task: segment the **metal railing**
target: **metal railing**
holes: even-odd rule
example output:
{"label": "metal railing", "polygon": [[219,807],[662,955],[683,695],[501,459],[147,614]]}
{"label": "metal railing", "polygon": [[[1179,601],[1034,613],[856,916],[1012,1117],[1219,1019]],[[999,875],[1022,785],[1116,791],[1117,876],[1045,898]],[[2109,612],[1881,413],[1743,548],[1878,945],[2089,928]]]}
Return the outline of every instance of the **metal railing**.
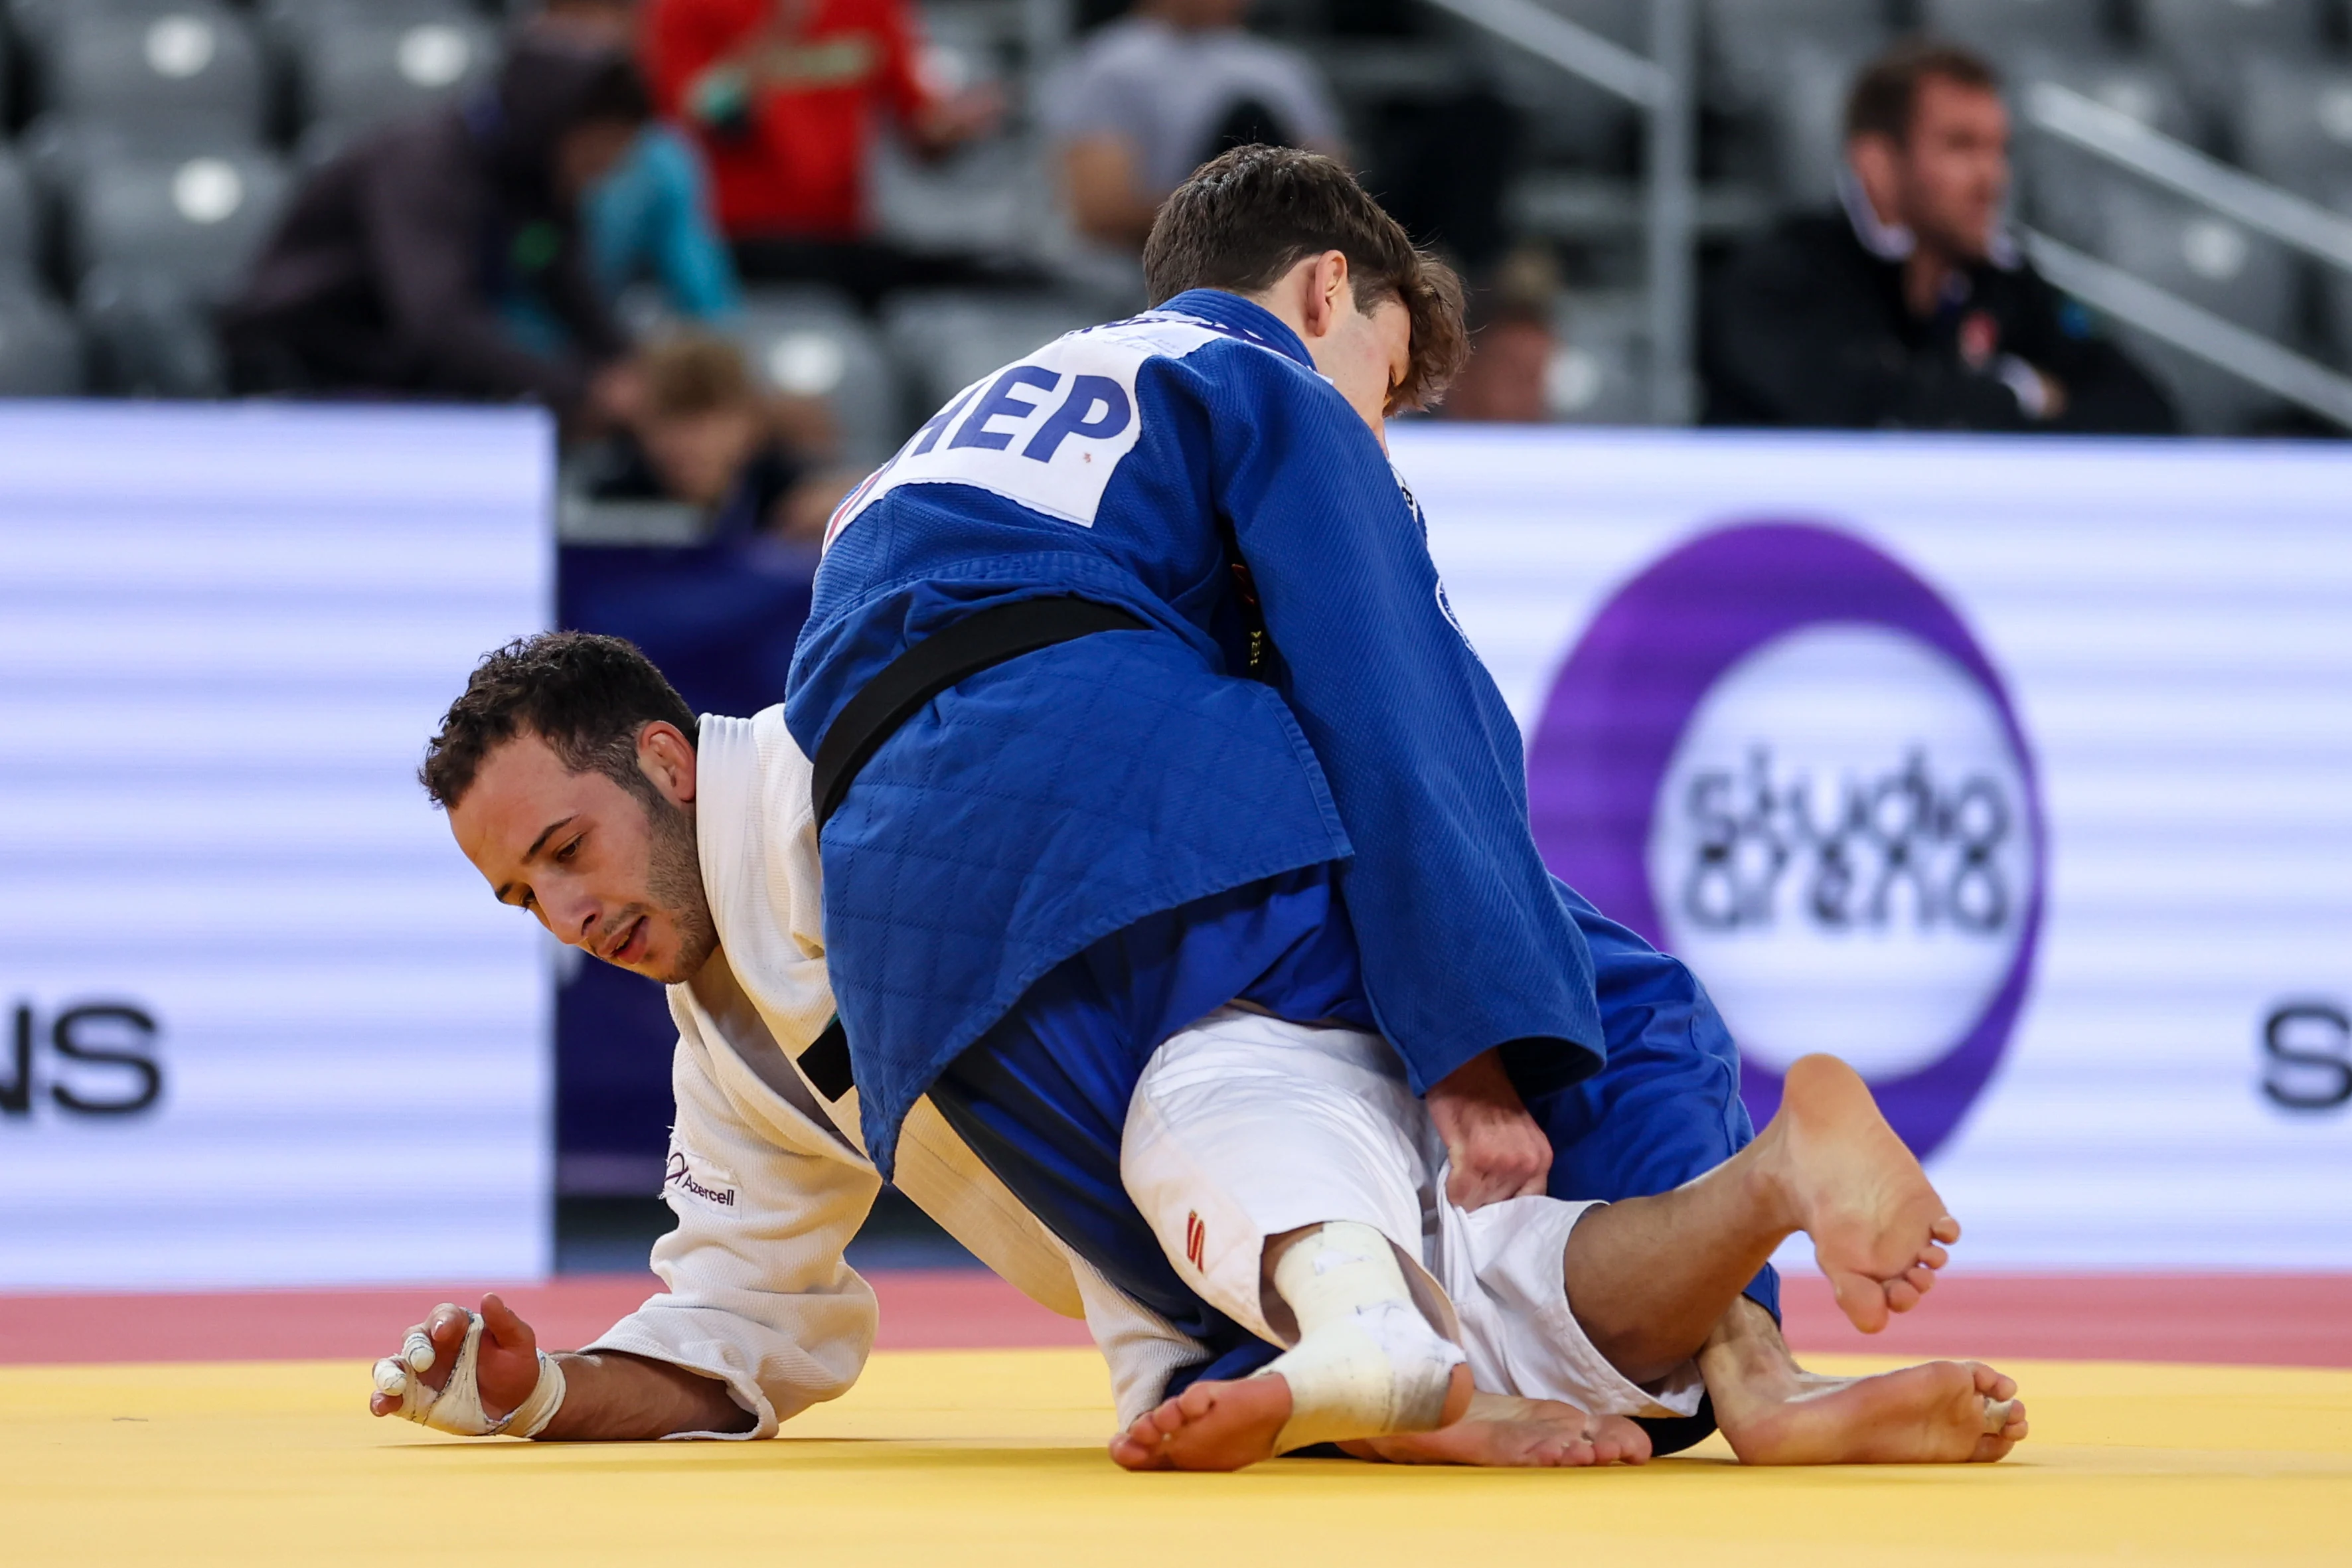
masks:
{"label": "metal railing", "polygon": [[[2033,128],[2351,275],[2352,220],[2227,165],[2130,116],[2063,85],[2043,80],[2029,86],[2023,97],[2025,118]],[[2029,228],[2024,235],[2032,261],[2053,284],[2093,306],[2260,388],[2352,429],[2352,379],[2125,270]]]}
{"label": "metal railing", "polygon": [[1430,4],[1637,107],[1646,119],[1643,194],[1653,416],[1660,424],[1684,424],[1692,418],[1695,352],[1696,190],[1695,104],[1697,19],[1695,0],[1648,0],[1650,54],[1642,56],[1529,0],[1429,0]]}

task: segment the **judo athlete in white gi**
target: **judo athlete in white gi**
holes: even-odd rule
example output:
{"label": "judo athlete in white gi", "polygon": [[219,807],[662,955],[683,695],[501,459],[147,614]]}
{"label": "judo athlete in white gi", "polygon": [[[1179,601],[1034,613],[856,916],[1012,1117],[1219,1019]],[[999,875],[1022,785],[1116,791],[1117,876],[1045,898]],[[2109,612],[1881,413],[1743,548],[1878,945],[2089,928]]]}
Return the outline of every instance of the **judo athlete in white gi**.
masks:
{"label": "judo athlete in white gi", "polygon": [[[666,1194],[680,1223],[654,1250],[668,1288],[582,1352],[549,1355],[495,1296],[476,1313],[444,1305],[380,1366],[372,1409],[457,1433],[579,1440],[761,1436],[853,1384],[874,1339],[876,1299],[843,1258],[880,1185],[860,1141],[854,1086],[837,1095],[821,1058],[835,1009],[826,971],[810,768],[774,710],[751,721],[694,717],[642,655],[615,640],[558,633],[492,655],[452,710],[424,770],[461,847],[503,900],[530,910],[564,942],[671,985],[677,1117]],[[1378,1037],[1221,1011],[1156,1055],[1129,1124],[1132,1184],[1175,1248],[1213,1261],[1211,1290],[1277,1343],[1337,1310],[1435,1365],[1436,1396],[1351,1426],[1348,1408],[1292,1406],[1284,1376],[1197,1386],[1182,1397],[1265,1423],[1257,1398],[1278,1390],[1285,1449],[1329,1436],[1360,1456],[1435,1462],[1568,1465],[1647,1458],[1649,1436],[1624,1415],[1688,1413],[1699,1380],[1683,1354],[1657,1369],[1611,1361],[1583,1326],[1659,1311],[1706,1330],[1781,1235],[1831,1213],[1822,1187],[1906,1188],[1916,1173],[1858,1089],[1833,1068],[1810,1126],[1779,1121],[1723,1181],[1601,1211],[1528,1196],[1467,1212],[1444,1197],[1442,1140]],[[918,1104],[901,1131],[899,1185],[990,1267],[1051,1310],[1086,1319],[1111,1369],[1126,1463],[1243,1462],[1212,1409],[1169,1417],[1163,1391],[1212,1352],[1108,1283],[1020,1205],[928,1104]],[[1764,1461],[1995,1458],[2023,1432],[2021,1413],[1984,1411],[2014,1386],[1970,1363],[1943,1363],[1860,1382],[1818,1379],[1769,1410],[1726,1418],[1746,1458]],[[1206,1121],[1203,1074],[1243,1086]],[[1290,1215],[1316,1224],[1313,1246],[1281,1246]],[[1615,1211],[1640,1222],[1612,1238],[1594,1223]],[[1306,1161],[1266,1161],[1269,1141],[1307,1152]],[[1255,1290],[1262,1256],[1274,1288]]]}

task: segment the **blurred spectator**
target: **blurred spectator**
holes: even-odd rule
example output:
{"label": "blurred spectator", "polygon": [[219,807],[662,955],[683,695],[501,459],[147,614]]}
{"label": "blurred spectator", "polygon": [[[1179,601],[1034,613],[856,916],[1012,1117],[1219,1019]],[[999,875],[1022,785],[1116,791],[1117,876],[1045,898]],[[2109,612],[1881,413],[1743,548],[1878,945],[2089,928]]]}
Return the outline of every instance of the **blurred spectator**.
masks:
{"label": "blurred spectator", "polygon": [[[708,169],[698,147],[676,128],[655,122],[643,131],[622,163],[583,198],[582,214],[597,274],[611,300],[634,283],[649,280],[659,286],[665,305],[679,315],[702,321],[723,317],[740,307],[740,289],[733,264],[717,228]],[[545,0],[533,26],[633,53],[639,37],[638,0]]]}
{"label": "blurred spectator", "polygon": [[1535,301],[1501,295],[1475,301],[1470,314],[1472,353],[1437,411],[1440,417],[1462,421],[1505,423],[1540,423],[1550,418],[1547,385],[1557,342],[1549,311]]}
{"label": "blurred spectator", "polygon": [[1468,321],[1472,353],[1437,411],[1439,416],[1454,420],[1502,423],[1538,423],[1551,419],[1549,385],[1559,345],[1555,325],[1561,284],[1558,258],[1548,247],[1528,244],[1506,255],[1470,299]]}
{"label": "blurred spectator", "polygon": [[1200,164],[1232,146],[1260,142],[1341,153],[1341,121],[1318,70],[1307,57],[1244,31],[1249,0],[1141,0],[1132,15],[1097,32],[1045,92],[1047,125],[1055,137],[1072,221],[1082,235],[1105,245],[1139,254],[1160,205]]}
{"label": "blurred spectator", "polygon": [[626,433],[590,483],[599,500],[666,500],[688,503],[710,517],[712,542],[745,540],[760,534],[814,542],[820,538],[833,508],[863,475],[840,468],[826,459],[833,434],[820,405],[770,397],[756,384],[737,346],[723,338],[688,331],[641,350],[635,363],[641,396]]}
{"label": "blurred spectator", "polygon": [[2116,348],[2095,336],[2089,313],[2050,286],[2018,252],[2002,225],[2010,178],[2009,122],[1993,70],[1976,56],[1948,45],[1908,44],[1865,68],[1847,101],[1842,212],[1793,218],[1748,246],[1727,268],[1707,301],[1700,342],[1709,423],[1738,425],[2173,433],[2179,422],[2161,392]]}
{"label": "blurred spectator", "polygon": [[895,286],[964,279],[970,266],[905,254],[877,239],[866,201],[866,171],[877,121],[890,119],[921,153],[935,156],[993,128],[1003,111],[1002,98],[993,89],[944,93],[925,79],[919,22],[907,0],[651,0],[646,38],[650,68],[664,110],[692,129],[709,158],[715,180],[719,219],[747,278],[826,281],[870,301]]}
{"label": "blurred spectator", "polygon": [[[543,35],[527,34],[516,44],[491,93],[385,128],[319,169],[305,183],[222,323],[236,381],[244,391],[402,394],[488,399],[539,398],[575,423],[616,416],[628,403],[629,376],[616,364],[625,347],[591,278],[577,229],[576,201],[623,158],[648,116],[645,89],[625,56]],[[504,313],[514,298],[536,300],[566,331],[570,346],[548,353],[526,345],[509,329]]]}

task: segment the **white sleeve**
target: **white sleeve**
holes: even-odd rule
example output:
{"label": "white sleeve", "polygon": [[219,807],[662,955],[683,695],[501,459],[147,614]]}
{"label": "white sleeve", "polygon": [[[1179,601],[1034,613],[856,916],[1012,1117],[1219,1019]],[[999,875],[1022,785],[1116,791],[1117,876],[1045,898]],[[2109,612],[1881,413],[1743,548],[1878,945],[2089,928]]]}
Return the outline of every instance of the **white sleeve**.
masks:
{"label": "white sleeve", "polygon": [[726,1383],[736,1401],[759,1419],[746,1434],[677,1434],[681,1436],[772,1437],[784,1419],[845,1393],[858,1376],[872,1346],[877,1318],[875,1293],[844,1260],[844,1249],[866,1217],[881,1184],[875,1173],[837,1158],[781,1146],[752,1130],[712,1079],[705,1046],[690,1015],[674,1006],[681,1034],[673,1072],[677,1111],[664,1194],[679,1224],[653,1248],[653,1267],[670,1289],[651,1299],[586,1349],[622,1352],[671,1363]]}

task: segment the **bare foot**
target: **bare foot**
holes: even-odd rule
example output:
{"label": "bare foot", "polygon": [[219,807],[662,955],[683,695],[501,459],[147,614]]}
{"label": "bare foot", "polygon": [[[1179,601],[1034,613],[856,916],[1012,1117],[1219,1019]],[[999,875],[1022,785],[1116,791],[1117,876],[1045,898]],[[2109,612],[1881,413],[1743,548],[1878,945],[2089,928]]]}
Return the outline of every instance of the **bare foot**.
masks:
{"label": "bare foot", "polygon": [[2015,1381],[1981,1363],[1944,1361],[1925,1363],[1874,1376],[1845,1380],[1800,1373],[1783,1399],[1717,1401],[1720,1427],[1743,1463],[1763,1465],[1996,1462],[2029,1434]]}
{"label": "bare foot", "polygon": [[[1167,1469],[1234,1471],[1275,1457],[1275,1445],[1292,1413],[1291,1390],[1281,1373],[1265,1373],[1244,1379],[1197,1384],[1141,1416],[1110,1441],[1110,1455],[1122,1468],[1136,1471]],[[1473,1392],[1468,1367],[1456,1366],[1442,1416],[1447,1425],[1458,1421],[1470,1404]]]}
{"label": "bare foot", "polygon": [[1475,1392],[1465,1417],[1433,1432],[1373,1438],[1340,1446],[1357,1458],[1407,1464],[1443,1464],[1505,1468],[1572,1468],[1619,1463],[1643,1464],[1652,1457],[1648,1434],[1635,1423],[1622,1416],[1594,1416],[1564,1403],[1494,1394]]}
{"label": "bare foot", "polygon": [[1813,1240],[1817,1259],[1847,1318],[1865,1334],[1883,1331],[1890,1314],[1916,1307],[1948,1258],[1942,1245],[1958,1241],[1960,1232],[1916,1159],[1881,1115],[1865,1084],[1850,1067],[1832,1056],[1801,1058],[1788,1071],[1780,1110],[1771,1128],[1780,1142],[1779,1169],[1800,1226]]}

